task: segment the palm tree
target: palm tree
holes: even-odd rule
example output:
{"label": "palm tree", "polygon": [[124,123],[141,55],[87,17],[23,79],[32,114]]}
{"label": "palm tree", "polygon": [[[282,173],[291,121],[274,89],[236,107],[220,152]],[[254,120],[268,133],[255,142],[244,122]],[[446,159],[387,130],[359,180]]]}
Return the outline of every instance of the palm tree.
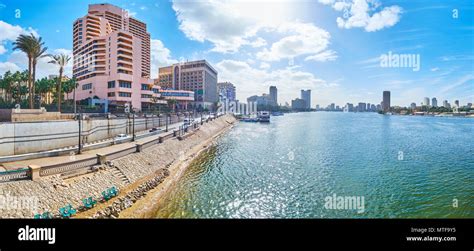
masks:
{"label": "palm tree", "polygon": [[45,54],[47,47],[42,47],[44,46],[44,42],[42,42],[42,38],[41,37],[37,38],[36,37],[32,35],[32,39],[33,39],[35,45],[33,53],[32,66],[32,87],[30,90],[30,106],[32,106],[31,101],[32,103],[32,97],[36,96],[35,95],[35,90],[34,86],[36,79],[36,68],[37,62],[39,58],[47,57],[48,55]]}
{"label": "palm tree", "polygon": [[69,55],[63,54],[59,54],[57,55],[47,55],[52,59],[49,63],[55,64],[59,66],[59,74],[57,82],[57,92],[58,98],[57,96],[58,102],[58,112],[61,112],[61,97],[62,89],[61,84],[63,75],[64,67],[67,65],[71,58]]}
{"label": "palm tree", "polygon": [[22,88],[21,84],[24,79],[23,80],[22,72],[21,74],[18,70],[17,72],[13,73],[11,77],[12,81],[16,86],[17,88],[15,91],[15,98],[17,99],[16,103],[19,104],[21,103],[22,89]]}
{"label": "palm tree", "polygon": [[14,47],[13,50],[19,49],[27,55],[28,59],[28,83],[29,99],[29,103],[30,109],[33,109],[33,94],[34,96],[33,84],[35,76],[37,60],[41,57],[45,56],[44,54],[47,49],[46,47],[43,47],[44,43],[41,38],[35,37],[32,33],[29,35],[25,35],[23,34],[19,35],[15,42],[13,43]]}
{"label": "palm tree", "polygon": [[[20,34],[17,38],[15,42],[13,42],[14,47],[13,50],[19,49],[20,50],[26,54],[28,58],[28,88],[31,95],[32,77],[32,63],[34,55],[33,56],[35,48],[34,41],[34,40],[30,38],[34,35],[33,34],[29,35]],[[32,104],[32,100],[31,98],[30,107],[31,109]]]}
{"label": "palm tree", "polygon": [[76,90],[79,85],[79,84],[74,76],[72,79],[70,79],[71,84],[74,86],[73,91],[73,103],[74,101],[73,106],[74,114],[75,116],[77,112],[76,97]]}
{"label": "palm tree", "polygon": [[7,71],[3,76],[3,77],[0,82],[0,88],[4,90],[4,99],[6,103],[11,102],[11,95],[13,86],[12,84],[13,82],[12,77],[12,73],[9,71]]}
{"label": "palm tree", "polygon": [[73,79],[68,79],[63,85],[63,89],[64,93],[66,93],[68,101],[69,101],[69,95],[72,91],[73,93],[73,101],[74,113],[76,113],[75,95],[75,91],[78,86],[78,84],[75,78],[71,78]]}
{"label": "palm tree", "polygon": [[35,89],[35,93],[37,93],[42,97],[46,96],[47,93],[51,93],[53,88],[54,88],[55,82],[56,81],[52,80],[46,78],[42,78],[36,82]]}
{"label": "palm tree", "polygon": [[173,112],[175,112],[176,103],[177,103],[176,99],[169,99],[168,101],[167,99],[168,106],[171,106]]}

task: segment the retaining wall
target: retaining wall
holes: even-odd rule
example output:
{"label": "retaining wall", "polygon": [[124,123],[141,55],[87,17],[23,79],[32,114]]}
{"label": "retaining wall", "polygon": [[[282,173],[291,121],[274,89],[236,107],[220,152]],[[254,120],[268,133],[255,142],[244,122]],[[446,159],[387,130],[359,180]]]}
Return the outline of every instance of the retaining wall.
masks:
{"label": "retaining wall", "polygon": [[[14,123],[0,123],[0,156],[9,156],[51,150],[77,145],[79,128],[78,121],[72,120],[65,120],[63,121],[20,122]],[[133,120],[126,118],[116,118],[112,119],[100,119],[82,120],[82,140],[83,144],[97,141],[112,138],[119,134],[131,134],[133,129]],[[146,118],[135,118],[135,132],[144,131],[156,127],[165,125],[165,117],[150,117]],[[172,116],[171,121],[177,123],[177,116]]]}

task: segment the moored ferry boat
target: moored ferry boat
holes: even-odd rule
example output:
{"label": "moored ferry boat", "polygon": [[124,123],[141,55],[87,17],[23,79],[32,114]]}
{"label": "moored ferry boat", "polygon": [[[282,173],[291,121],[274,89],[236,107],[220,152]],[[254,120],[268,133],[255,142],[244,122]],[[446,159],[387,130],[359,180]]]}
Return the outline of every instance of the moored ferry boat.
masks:
{"label": "moored ferry boat", "polygon": [[270,112],[266,111],[261,111],[259,112],[258,113],[258,118],[259,122],[270,122]]}

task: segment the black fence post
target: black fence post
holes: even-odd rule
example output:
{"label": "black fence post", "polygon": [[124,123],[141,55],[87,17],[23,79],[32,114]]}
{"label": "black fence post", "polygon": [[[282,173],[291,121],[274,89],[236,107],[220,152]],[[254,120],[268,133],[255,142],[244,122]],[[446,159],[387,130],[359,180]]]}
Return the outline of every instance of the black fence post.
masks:
{"label": "black fence post", "polygon": [[82,113],[79,114],[78,123],[79,127],[78,138],[78,154],[81,154],[82,150],[82,144],[81,139],[82,135],[81,130],[82,132],[82,127],[81,123],[82,117]]}
{"label": "black fence post", "polygon": [[135,113],[132,112],[132,117],[133,115],[132,119],[133,121],[132,130],[132,141],[135,141]]}

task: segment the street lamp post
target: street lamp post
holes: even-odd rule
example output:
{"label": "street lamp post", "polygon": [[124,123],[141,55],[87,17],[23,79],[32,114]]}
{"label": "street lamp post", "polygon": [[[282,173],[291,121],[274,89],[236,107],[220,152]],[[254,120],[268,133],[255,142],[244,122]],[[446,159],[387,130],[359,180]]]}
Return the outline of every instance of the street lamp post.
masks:
{"label": "street lamp post", "polygon": [[133,120],[132,124],[133,122],[132,127],[132,141],[135,141],[136,138],[135,133],[135,114],[133,110],[132,111],[132,122]]}
{"label": "street lamp post", "polygon": [[81,154],[82,150],[82,144],[81,140],[82,134],[82,130],[81,126],[82,127],[81,123],[82,117],[82,113],[79,114],[78,123],[79,127],[78,140],[78,154]]}

